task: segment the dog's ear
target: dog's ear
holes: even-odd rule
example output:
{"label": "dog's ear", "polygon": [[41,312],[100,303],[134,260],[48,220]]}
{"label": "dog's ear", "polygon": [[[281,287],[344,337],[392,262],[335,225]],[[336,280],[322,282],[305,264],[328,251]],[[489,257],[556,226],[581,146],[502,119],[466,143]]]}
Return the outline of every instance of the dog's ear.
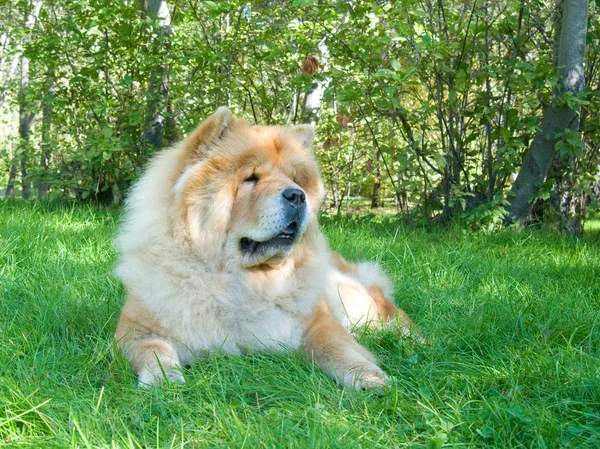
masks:
{"label": "dog's ear", "polygon": [[296,136],[299,140],[304,148],[308,150],[312,151],[312,148],[315,135],[315,131],[312,125],[305,124],[303,125],[298,125],[291,128],[291,130]]}
{"label": "dog's ear", "polygon": [[200,159],[206,156],[211,145],[216,141],[224,137],[236,119],[232,112],[227,107],[219,107],[217,111],[196,128],[187,138],[185,144],[186,152],[189,159]]}

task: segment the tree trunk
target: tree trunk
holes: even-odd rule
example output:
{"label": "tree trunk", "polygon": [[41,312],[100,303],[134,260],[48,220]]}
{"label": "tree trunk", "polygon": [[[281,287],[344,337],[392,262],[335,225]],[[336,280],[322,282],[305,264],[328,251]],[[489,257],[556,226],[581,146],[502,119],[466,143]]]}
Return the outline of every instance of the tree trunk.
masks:
{"label": "tree trunk", "polygon": [[5,99],[6,94],[10,86],[11,82],[15,75],[17,71],[19,64],[19,55],[17,54],[13,58],[5,76],[3,82],[2,86],[0,89],[0,107],[2,107]]}
{"label": "tree trunk", "polygon": [[371,200],[371,207],[372,209],[384,206],[383,205],[380,200],[381,192],[381,181],[382,183],[381,174],[382,176],[381,167],[381,155],[379,151],[377,151],[377,157],[375,178]]}
{"label": "tree trunk", "polygon": [[40,164],[42,171],[42,179],[38,181],[36,186],[38,194],[38,198],[42,199],[47,196],[48,186],[45,180],[48,170],[51,151],[51,135],[50,131],[52,119],[52,100],[54,92],[53,86],[54,82],[52,75],[48,75],[46,78],[46,95],[43,106],[42,115],[41,157]]}
{"label": "tree trunk", "polygon": [[[10,50],[11,42],[11,38],[8,32],[3,32],[0,36],[0,54],[2,55],[0,59],[0,85],[2,86],[0,89],[0,108],[2,108],[6,93],[17,71],[19,64],[20,55],[17,53],[12,56]],[[4,67],[10,55],[11,56],[10,63],[5,73]]]}
{"label": "tree trunk", "polygon": [[[19,112],[20,160],[22,184],[22,197],[26,199],[30,197],[31,191],[31,185],[28,175],[29,141],[29,133],[36,113],[28,113],[28,107],[26,93],[29,86],[29,58],[21,54],[21,72],[19,96]],[[42,2],[38,1],[33,7],[25,16],[25,27],[28,32],[23,39],[23,47],[27,46],[32,39],[28,31],[32,29],[40,9]]]}
{"label": "tree trunk", "polygon": [[5,198],[14,198],[14,192],[17,172],[18,170],[17,160],[17,155],[15,155],[12,162],[11,167],[9,174],[9,177],[5,194]]}
{"label": "tree trunk", "polygon": [[340,202],[340,197],[337,180],[332,180],[331,184],[332,196],[332,202],[330,205],[332,209],[334,209],[338,210]]}
{"label": "tree trunk", "polygon": [[349,215],[350,213],[351,190],[351,180],[349,179],[347,180],[346,197],[346,215]]}
{"label": "tree trunk", "polygon": [[29,84],[29,59],[23,55],[21,58],[21,73],[19,97],[19,134],[20,138],[19,147],[19,151],[21,171],[22,193],[22,197],[26,199],[30,197],[31,189],[28,177],[28,170],[27,166],[29,155],[29,134],[33,120],[33,114],[28,113],[27,108],[26,91]]}
{"label": "tree trunk", "polygon": [[339,209],[341,203],[340,192],[339,193],[340,178],[339,174],[340,172],[336,167],[340,165],[341,155],[338,150],[336,161],[333,165],[332,170],[333,168],[332,176],[330,181],[332,193],[332,197],[333,203],[332,201],[331,207],[337,210]]}
{"label": "tree trunk", "polygon": [[530,216],[532,206],[531,201],[535,196],[538,190],[538,185],[545,180],[555,153],[555,146],[559,139],[556,135],[560,133],[564,133],[566,129],[577,130],[579,125],[577,113],[564,104],[563,97],[566,92],[578,94],[583,90],[584,80],[583,60],[585,51],[588,4],[588,0],[564,0],[564,7],[560,33],[560,42],[557,62],[560,75],[560,88],[555,91],[555,96],[552,103],[543,116],[541,127],[536,134],[526,155],[516,180],[511,190],[513,196],[508,211],[507,221],[511,222],[520,219],[525,219]]}
{"label": "tree trunk", "polygon": [[[330,81],[329,76],[321,79],[315,80],[312,84],[311,89],[305,94],[302,112],[302,122],[315,126],[318,120],[319,113],[321,109],[324,93]],[[324,38],[319,42],[318,46],[320,53],[320,58],[319,62],[323,67],[322,71],[326,71],[328,66],[329,50],[325,42],[326,38]]]}
{"label": "tree trunk", "polygon": [[[169,68],[161,61],[155,69],[151,76],[148,88],[148,98],[144,126],[144,137],[149,146],[156,150],[162,148],[166,121],[165,112],[169,86]],[[148,0],[142,2],[142,10],[151,20],[158,20],[160,27],[160,34],[163,42],[158,44],[169,49],[169,37],[172,32],[170,15],[166,0]]]}
{"label": "tree trunk", "polygon": [[[305,94],[301,116],[302,123],[306,123],[316,125],[322,105],[323,98],[325,91],[331,80],[328,76],[319,80],[315,80],[312,85],[310,90]],[[319,63],[321,67],[316,69],[327,73],[330,53],[326,41],[328,36],[336,37],[340,29],[349,19],[350,15],[347,13],[342,19],[338,26],[319,41],[318,46],[320,57]]]}
{"label": "tree trunk", "polygon": [[[497,190],[503,190],[507,176],[505,174],[501,179],[499,168],[501,165],[503,154],[501,150],[506,144],[501,133],[498,134],[496,146],[496,167],[493,171],[490,180],[490,187],[488,196],[488,200],[491,201]],[[515,45],[510,59],[514,59],[518,57],[521,60],[525,59],[525,53],[520,46],[521,40],[524,11],[525,5],[522,3],[519,9],[518,26],[517,24],[516,36],[514,40]],[[511,79],[515,76],[514,71],[507,78],[505,82],[506,96],[506,100],[503,105],[504,111],[502,121],[502,126],[507,129],[509,125],[509,113],[512,102],[512,90]],[[496,181],[499,182],[496,189]]]}
{"label": "tree trunk", "polygon": [[[493,154],[492,149],[492,117],[487,117],[485,122],[486,138],[486,150],[488,182],[488,192],[487,197],[489,202],[493,199],[495,191],[495,171]],[[490,41],[489,36],[489,24],[485,23],[485,54],[484,52],[486,72],[485,78],[486,100],[486,107],[490,110],[492,110],[491,105],[492,92],[491,88],[489,68]],[[484,7],[484,12],[487,17],[488,14],[487,1]]]}

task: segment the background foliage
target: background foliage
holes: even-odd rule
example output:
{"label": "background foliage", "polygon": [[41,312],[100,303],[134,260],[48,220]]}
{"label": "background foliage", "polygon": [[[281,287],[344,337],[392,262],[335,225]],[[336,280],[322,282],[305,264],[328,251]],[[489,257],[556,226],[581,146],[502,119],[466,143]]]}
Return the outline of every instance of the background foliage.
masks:
{"label": "background foliage", "polygon": [[[184,135],[222,104],[253,123],[274,124],[316,122],[318,139],[317,150],[328,189],[327,207],[337,212],[352,212],[359,206],[388,207],[410,220],[463,216],[473,227],[493,227],[502,223],[508,192],[558,81],[553,55],[553,37],[562,4],[541,0],[389,1],[169,1],[169,24],[151,12],[151,2],[86,0],[67,0],[60,2],[4,1],[1,9],[0,76],[2,119],[0,169],[5,177],[20,163],[28,168],[24,181],[47,184],[50,195],[117,204],[157,146],[147,139],[148,123],[159,112],[164,117],[162,147]],[[585,72],[586,86],[583,94],[565,99],[579,114],[579,132],[565,132],[556,148],[558,156],[537,197],[548,202],[561,195],[559,181],[569,177],[568,191],[581,197],[579,215],[584,218],[587,207],[597,208],[598,193],[600,80],[598,51],[600,23],[593,1],[589,13]],[[11,64],[21,56],[30,59],[29,84],[20,96],[18,70],[10,76]],[[33,126],[26,142],[18,134],[20,106],[33,115]],[[25,16],[40,7],[31,27],[24,26]],[[311,111],[306,99],[316,94],[319,108]],[[47,155],[47,167],[39,162]]]}

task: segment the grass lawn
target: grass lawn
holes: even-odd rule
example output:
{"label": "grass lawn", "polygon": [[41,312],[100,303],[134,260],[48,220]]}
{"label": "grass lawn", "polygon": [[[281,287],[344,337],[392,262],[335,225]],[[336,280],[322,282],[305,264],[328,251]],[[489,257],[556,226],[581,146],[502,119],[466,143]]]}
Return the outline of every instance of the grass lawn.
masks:
{"label": "grass lawn", "polygon": [[217,355],[186,370],[187,383],[143,390],[137,387],[135,376],[114,346],[113,335],[124,291],[111,273],[116,255],[110,243],[117,229],[118,212],[92,208],[0,202],[0,446],[51,448],[189,448],[210,447],[233,448],[394,448],[399,447],[600,448],[600,241],[596,238],[573,239],[541,231],[505,231],[493,234],[463,232],[458,230],[431,231],[399,227],[388,218],[323,219],[323,228],[335,248],[350,259],[378,259],[397,282],[396,300],[418,324],[431,343],[425,347],[400,339],[390,331],[360,332],[359,340],[376,354],[384,369],[394,378],[390,389],[361,393],[339,389],[328,377],[293,354],[251,354],[243,358]]}

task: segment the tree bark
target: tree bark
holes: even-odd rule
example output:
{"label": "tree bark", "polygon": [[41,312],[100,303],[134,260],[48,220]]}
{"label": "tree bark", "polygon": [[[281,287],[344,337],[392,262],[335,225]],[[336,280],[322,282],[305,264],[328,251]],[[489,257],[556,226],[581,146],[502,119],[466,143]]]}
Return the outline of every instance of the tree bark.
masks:
{"label": "tree bark", "polygon": [[38,194],[38,198],[42,199],[46,197],[48,192],[48,185],[44,178],[48,171],[51,152],[51,135],[50,131],[52,119],[52,101],[54,93],[54,82],[52,74],[46,77],[46,95],[43,106],[42,115],[41,157],[40,164],[42,171],[42,179],[38,181],[36,186]]}
{"label": "tree bark", "polygon": [[550,106],[544,114],[540,128],[536,134],[526,155],[516,180],[511,189],[512,198],[508,210],[507,222],[528,218],[531,213],[532,201],[538,190],[538,185],[545,180],[555,153],[555,146],[559,139],[556,135],[560,133],[564,133],[566,129],[577,130],[579,125],[577,113],[564,104],[563,97],[565,93],[579,94],[583,90],[584,82],[584,76],[583,63],[585,51],[588,8],[588,0],[564,0],[564,6],[561,24],[560,37],[557,62],[560,75],[560,88],[555,91],[554,98]]}
{"label": "tree bark", "polygon": [[17,172],[18,170],[17,159],[16,161],[17,156],[15,156],[11,165],[11,168],[9,173],[9,177],[5,194],[5,198],[14,198],[14,192]]}
{"label": "tree bark", "polygon": [[[0,47],[1,45],[0,53],[2,56],[0,59],[0,85],[2,86],[0,89],[0,108],[2,108],[4,102],[5,96],[16,73],[19,65],[20,53],[12,54],[9,49],[12,43],[8,32],[3,32],[0,36]],[[11,55],[10,63],[5,73],[5,65],[9,57]]]}
{"label": "tree bark", "polygon": [[[148,88],[148,97],[144,126],[144,137],[149,146],[156,150],[162,148],[165,131],[166,119],[165,113],[169,86],[169,69],[162,60],[155,69],[151,76]],[[164,45],[167,49],[169,46],[169,37],[172,32],[171,19],[166,0],[148,0],[142,2],[142,11],[151,19],[158,21],[160,28],[160,35],[163,41],[158,45]]]}
{"label": "tree bark", "polygon": [[[319,113],[322,107],[323,97],[330,80],[329,76],[324,78],[316,80],[312,83],[311,88],[305,95],[302,111],[302,122],[315,126],[318,120]],[[320,63],[323,67],[322,71],[326,71],[328,67],[329,51],[328,47],[325,42],[327,38],[323,38],[319,43],[318,46],[320,54]]]}
{"label": "tree bark", "polygon": [[[488,180],[488,202],[493,199],[495,191],[495,174],[494,159],[492,149],[492,118],[487,116],[485,125],[486,135],[486,149]],[[489,65],[490,44],[489,33],[489,24],[485,22],[485,52],[484,52],[486,71],[485,79],[486,99],[486,107],[491,111],[491,103],[492,93],[490,80]],[[488,16],[488,12],[487,3],[485,3],[484,8],[485,15]]]}
{"label": "tree bark", "polygon": [[[311,124],[315,126],[317,122],[322,105],[324,94],[331,80],[329,77],[325,77],[314,81],[310,89],[305,95],[302,108],[301,119],[303,123]],[[325,35],[318,43],[320,58],[319,62],[321,66],[320,71],[327,72],[330,53],[329,48],[326,43],[328,35]],[[336,36],[340,29],[349,19],[350,15],[347,13],[342,19],[335,29],[328,33],[329,36]]]}
{"label": "tree bark", "polygon": [[33,120],[34,115],[28,112],[27,108],[26,91],[29,85],[29,59],[23,55],[21,58],[21,71],[19,97],[19,134],[20,140],[19,145],[20,149],[19,151],[21,171],[22,193],[22,197],[26,199],[30,197],[30,182],[28,178],[28,170],[27,166],[29,155],[29,134]]}
{"label": "tree bark", "polygon": [[[19,113],[20,159],[22,186],[22,197],[26,199],[30,197],[31,191],[31,185],[28,174],[29,144],[29,135],[35,114],[28,111],[28,102],[26,96],[26,92],[29,86],[29,58],[22,54],[21,57],[21,71],[19,97]],[[25,14],[25,27],[28,32],[23,39],[23,47],[30,43],[31,39],[29,32],[33,27],[37,18],[42,2],[39,1]]]}
{"label": "tree bark", "polygon": [[0,107],[2,107],[4,101],[12,80],[16,74],[19,63],[19,55],[17,54],[13,58],[5,76],[3,80],[3,84],[0,90]]}
{"label": "tree bark", "polygon": [[373,191],[371,199],[371,207],[372,209],[384,206],[383,205],[380,198],[382,178],[381,165],[381,154],[377,152],[376,166],[375,173],[375,179],[373,187]]}

